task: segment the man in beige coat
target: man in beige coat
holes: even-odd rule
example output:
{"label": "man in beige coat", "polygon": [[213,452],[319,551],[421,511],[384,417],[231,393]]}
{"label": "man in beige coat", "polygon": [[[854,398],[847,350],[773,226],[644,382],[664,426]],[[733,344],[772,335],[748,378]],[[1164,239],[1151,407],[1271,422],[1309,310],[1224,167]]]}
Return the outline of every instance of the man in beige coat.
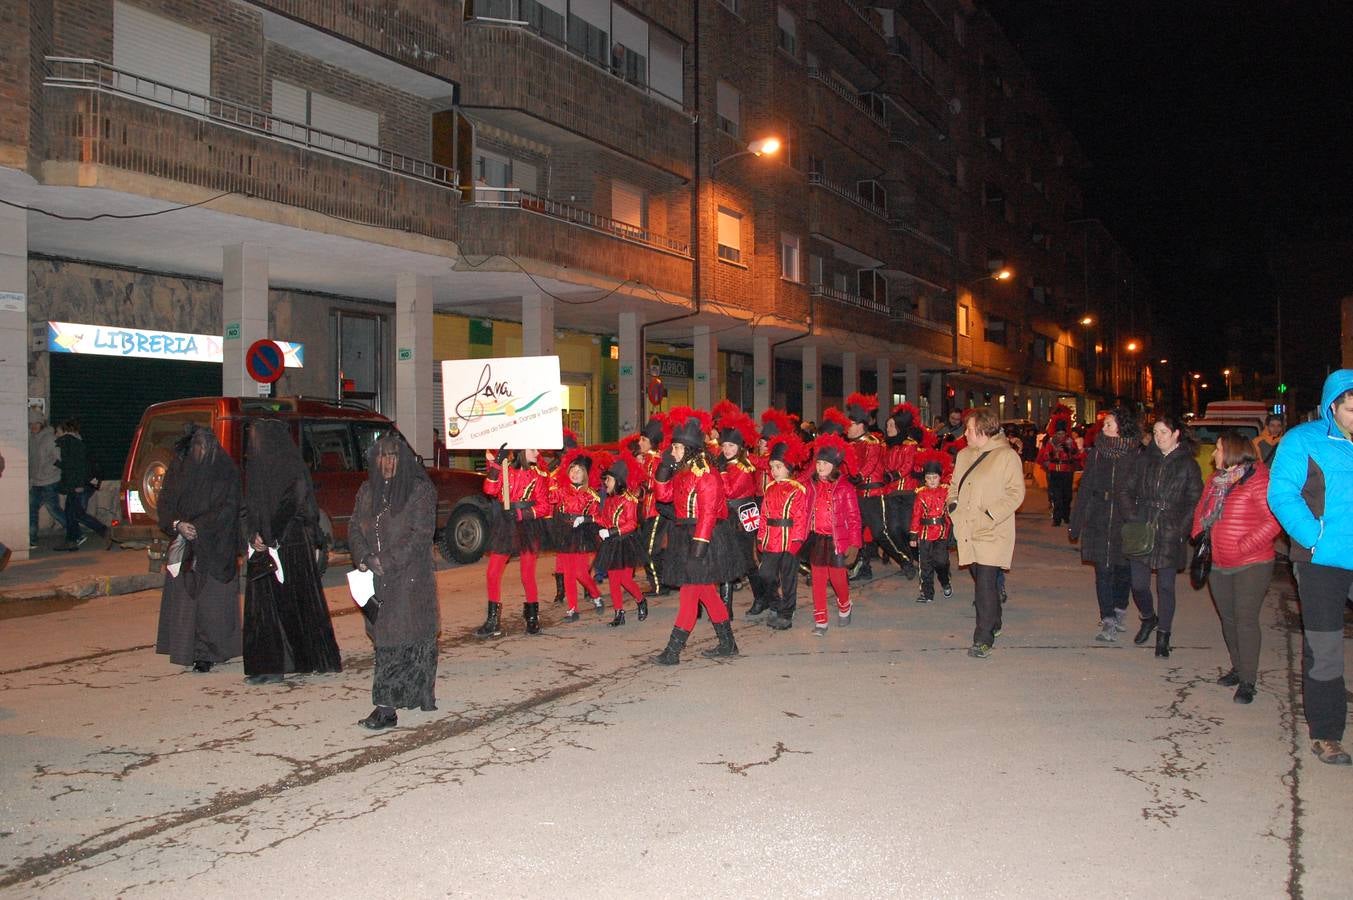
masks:
{"label": "man in beige coat", "polygon": [[958,453],[949,491],[949,508],[958,547],[959,566],[968,566],[974,582],[976,615],[973,644],[968,652],[970,657],[987,658],[1001,627],[1001,608],[997,578],[1001,570],[1010,568],[1015,544],[1016,529],[1015,514],[1024,499],[1025,487],[1020,457],[1001,436],[1000,418],[990,407],[969,410],[965,423],[966,447]]}

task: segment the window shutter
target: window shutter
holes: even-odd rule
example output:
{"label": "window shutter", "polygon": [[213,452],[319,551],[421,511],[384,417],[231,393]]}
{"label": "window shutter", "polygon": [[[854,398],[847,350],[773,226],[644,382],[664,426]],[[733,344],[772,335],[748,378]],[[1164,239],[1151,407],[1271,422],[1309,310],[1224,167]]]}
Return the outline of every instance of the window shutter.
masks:
{"label": "window shutter", "polygon": [[307,90],[275,79],[272,83],[271,111],[273,115],[289,122],[270,122],[270,129],[281,136],[298,140],[305,140],[304,130],[287,123],[302,125],[307,123]]}
{"label": "window shutter", "polygon": [[612,192],[611,219],[639,228],[644,228],[643,207],[643,194],[640,189],[622,182],[612,182]]}
{"label": "window shutter", "polygon": [[310,124],[313,128],[369,145],[371,150],[354,146],[344,146],[335,148],[352,155],[364,155],[374,157],[379,153],[373,149],[379,144],[379,116],[376,112],[360,108],[312,91],[310,95]]}
{"label": "window shutter", "polygon": [[680,102],[683,98],[683,45],[678,41],[655,29],[650,33],[650,84],[652,88],[671,99]]}
{"label": "window shutter", "polygon": [[740,250],[741,224],[741,217],[736,214],[720,209],[718,215],[717,240],[720,245],[736,250]]}
{"label": "window shutter", "polygon": [[[174,88],[204,96],[211,95],[211,39],[209,35],[117,1],[114,5],[114,36],[113,63],[115,67]],[[187,108],[204,109],[203,104],[163,88],[136,85],[129,78],[126,88],[159,101]]]}

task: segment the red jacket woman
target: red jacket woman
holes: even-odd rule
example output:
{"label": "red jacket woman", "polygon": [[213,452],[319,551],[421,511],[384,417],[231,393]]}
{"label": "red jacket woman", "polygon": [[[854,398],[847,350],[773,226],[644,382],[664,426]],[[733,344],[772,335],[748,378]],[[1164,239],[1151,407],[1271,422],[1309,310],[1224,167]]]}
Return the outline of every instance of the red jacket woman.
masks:
{"label": "red jacket woman", "polygon": [[1213,511],[1219,495],[1224,495],[1222,514],[1211,526],[1212,559],[1214,567],[1233,568],[1257,563],[1274,562],[1273,542],[1282,529],[1267,504],[1269,477],[1267,468],[1260,462],[1247,463],[1248,471],[1237,474],[1235,481],[1223,490],[1227,472],[1218,470],[1209,478],[1194,513],[1191,535],[1196,535],[1203,530],[1203,519]]}

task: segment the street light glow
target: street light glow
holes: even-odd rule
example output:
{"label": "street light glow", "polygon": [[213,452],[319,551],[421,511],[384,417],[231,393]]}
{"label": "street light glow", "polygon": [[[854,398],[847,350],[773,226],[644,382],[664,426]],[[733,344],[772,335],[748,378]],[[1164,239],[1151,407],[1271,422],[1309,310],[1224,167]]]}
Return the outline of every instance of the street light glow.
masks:
{"label": "street light glow", "polygon": [[1013,276],[1013,272],[1009,269],[1004,269],[1004,268],[994,273],[992,277],[996,280],[1001,281],[1010,280]]}
{"label": "street light glow", "polygon": [[759,156],[776,154],[779,150],[781,146],[781,141],[776,137],[770,136],[751,142],[748,146],[748,150],[754,155]]}
{"label": "street light glow", "polygon": [[1126,345],[1126,350],[1129,352],[1135,352],[1140,349],[1140,344],[1135,340],[1129,340]]}
{"label": "street light glow", "polygon": [[1194,380],[1198,380],[1202,378],[1200,373],[1194,373],[1193,372],[1192,377]]}
{"label": "street light glow", "polygon": [[1080,319],[1079,322],[1082,326],[1089,326],[1093,325],[1095,320],[1093,316],[1087,314]]}
{"label": "street light glow", "polygon": [[1229,377],[1231,375],[1231,371],[1228,367],[1227,369],[1223,369],[1222,373],[1225,377]]}
{"label": "street light glow", "polygon": [[1159,360],[1160,365],[1164,365],[1168,364],[1168,359],[1164,358],[1163,358]]}

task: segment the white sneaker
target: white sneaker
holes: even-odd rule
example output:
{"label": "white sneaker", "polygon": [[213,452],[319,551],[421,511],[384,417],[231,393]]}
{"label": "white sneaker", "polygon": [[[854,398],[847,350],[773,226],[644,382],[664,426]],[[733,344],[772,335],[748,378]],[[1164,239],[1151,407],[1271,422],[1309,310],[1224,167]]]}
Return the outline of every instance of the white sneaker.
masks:
{"label": "white sneaker", "polygon": [[823,636],[827,634],[828,628],[827,624],[815,624],[812,633],[815,636]]}
{"label": "white sneaker", "polygon": [[1116,621],[1113,617],[1102,619],[1100,632],[1095,637],[1096,641],[1105,643],[1117,641],[1118,630],[1116,626]]}

